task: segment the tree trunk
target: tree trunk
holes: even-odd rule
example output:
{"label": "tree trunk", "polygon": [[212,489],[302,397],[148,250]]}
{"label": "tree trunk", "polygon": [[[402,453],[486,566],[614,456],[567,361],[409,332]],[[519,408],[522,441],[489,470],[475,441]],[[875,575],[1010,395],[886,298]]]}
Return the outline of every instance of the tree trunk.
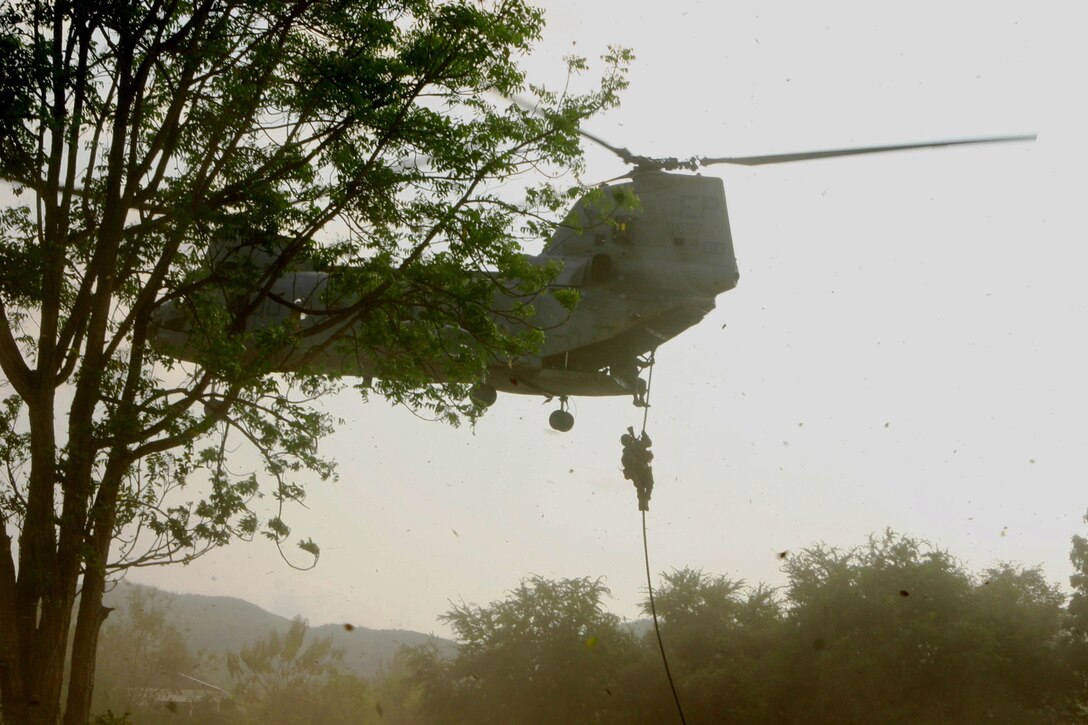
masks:
{"label": "tree trunk", "polygon": [[64,725],[85,725],[89,720],[97,655],[98,638],[106,613],[102,606],[104,590],[104,577],[97,572],[85,578],[81,595],[71,656],[71,665],[66,706],[63,721]]}
{"label": "tree trunk", "polygon": [[14,564],[11,555],[11,537],[0,527],[0,611],[0,715],[6,723],[24,723],[28,718],[24,696],[23,673],[20,666],[18,639],[15,611],[15,585],[16,581]]}
{"label": "tree trunk", "polygon": [[106,578],[106,571],[115,520],[116,500],[124,466],[120,457],[114,457],[107,467],[103,482],[99,489],[99,498],[91,513],[93,530],[88,545],[80,603],[71,658],[71,664],[64,725],[84,725],[88,722],[92,701],[100,628],[108,613],[102,604]]}
{"label": "tree trunk", "polygon": [[54,724],[59,714],[59,697],[62,686],[65,649],[74,591],[59,580],[57,567],[55,518],[56,450],[53,413],[54,390],[47,384],[39,384],[35,398],[27,403],[31,434],[31,467],[27,498],[27,511],[20,534],[18,577],[15,592],[18,671],[23,689],[5,696],[21,701],[27,711],[23,722],[30,724],[45,723]]}

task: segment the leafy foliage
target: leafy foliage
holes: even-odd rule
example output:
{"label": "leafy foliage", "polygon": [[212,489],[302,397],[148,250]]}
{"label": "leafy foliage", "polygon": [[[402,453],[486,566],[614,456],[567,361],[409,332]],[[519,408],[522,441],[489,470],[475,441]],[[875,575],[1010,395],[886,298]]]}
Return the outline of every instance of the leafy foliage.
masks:
{"label": "leafy foliage", "polygon": [[[788,583],[780,592],[689,568],[662,573],[655,596],[666,651],[688,722],[736,723],[1084,723],[1083,651],[1074,609],[1038,569],[1001,563],[971,575],[949,553],[887,530],[850,551],[817,545],[790,555],[782,564]],[[235,695],[212,720],[223,725],[286,722],[378,722],[405,725],[443,725],[471,722],[648,724],[672,721],[677,716],[649,623],[623,624],[604,607],[608,591],[600,580],[530,578],[489,606],[458,603],[442,616],[461,642],[455,653],[432,644],[403,649],[390,668],[364,681],[352,674],[327,641],[311,641],[301,620],[249,644],[233,656]],[[177,712],[170,721],[188,725],[206,722],[198,712]],[[140,722],[146,711],[135,708],[131,721]]]}
{"label": "leafy foliage", "polygon": [[[762,586],[749,589],[743,582],[690,569],[683,569],[664,574],[654,601],[662,623],[662,637],[688,714],[694,722],[712,719],[719,722],[757,722],[774,720],[768,697],[768,683],[773,680],[781,663],[775,655],[782,638],[784,625],[782,608],[773,591]],[[671,716],[672,703],[661,700],[662,691],[658,688],[653,699],[647,698],[642,707],[648,711],[657,708],[663,720]],[[642,677],[661,679],[661,663],[654,652],[644,659]],[[642,608],[647,615],[651,612],[648,600]],[[646,645],[653,649],[657,644],[647,639]]]}
{"label": "leafy foliage", "polygon": [[[1071,543],[1070,560],[1075,570],[1069,579],[1073,590],[1068,605],[1068,618],[1066,624],[1066,633],[1069,638],[1072,666],[1077,675],[1082,694],[1088,695],[1088,539],[1081,535],[1073,535]],[[1088,514],[1083,519],[1088,524]]]}
{"label": "leafy foliage", "polygon": [[[808,694],[807,709],[788,708],[792,720],[811,719],[813,710],[829,722],[870,722],[875,716],[883,722],[1002,722],[1045,721],[1050,701],[1064,684],[1058,637],[1062,597],[1037,569],[1021,570],[1008,565],[984,572],[981,582],[969,576],[949,554],[889,531],[871,538],[866,546],[846,553],[818,546],[788,560],[785,568],[790,580],[787,598],[797,635],[787,652],[791,676],[781,684],[788,691],[803,686]],[[1018,677],[1033,683],[1028,689],[1015,684]]]}
{"label": "leafy foliage", "polygon": [[342,672],[337,666],[342,653],[332,647],[331,639],[326,638],[306,643],[308,627],[304,620],[296,618],[284,633],[272,631],[264,638],[227,657],[228,670],[236,683],[233,694],[233,720],[240,723],[295,724],[318,723],[358,723],[358,715],[369,704],[368,685],[362,678]]}
{"label": "leafy foliage", "polygon": [[435,648],[416,648],[408,661],[423,689],[423,708],[434,722],[450,723],[505,722],[533,723],[594,722],[605,716],[621,699],[617,674],[634,647],[634,641],[616,616],[604,611],[602,600],[610,592],[600,581],[587,578],[552,581],[536,576],[525,581],[504,600],[483,607],[464,604],[456,606],[440,618],[452,627],[462,645],[455,661],[443,660]]}
{"label": "leafy foliage", "polygon": [[134,588],[129,591],[124,606],[111,614],[103,628],[103,637],[110,644],[103,651],[97,666],[98,689],[95,710],[107,709],[119,712],[130,712],[151,703],[153,690],[171,684],[179,672],[194,674],[198,660],[187,646],[184,635],[170,623],[169,612],[158,600],[153,590]]}
{"label": "leafy foliage", "polygon": [[[1083,721],[1080,679],[1070,672],[1069,650],[1062,630],[1063,596],[1035,569],[1002,564],[971,577],[948,553],[888,530],[849,552],[818,545],[790,556],[783,565],[789,583],[781,593],[688,568],[663,574],[656,600],[665,646],[686,716],[690,722],[757,723],[1038,723]],[[490,607],[456,606],[445,615],[463,644],[455,660],[444,661],[426,650],[415,650],[410,664],[423,689],[423,712],[434,725],[477,721],[663,723],[676,717],[652,631],[638,641],[619,629],[590,668],[571,631],[599,602],[592,580],[543,581],[536,577]],[[562,611],[563,626],[554,625],[554,615]]]}
{"label": "leafy foliage", "polygon": [[[619,49],[607,56],[601,83],[582,95],[529,86],[517,62],[540,37],[543,14],[520,0],[458,1],[111,0],[7,3],[0,12],[0,174],[14,185],[21,200],[0,212],[0,369],[12,394],[1,418],[5,476],[0,494],[0,693],[5,711],[26,722],[58,720],[72,604],[82,586],[66,718],[73,725],[87,721],[104,580],[124,568],[188,561],[231,540],[265,537],[282,547],[292,536],[288,507],[303,500],[306,483],[336,477],[317,443],[336,423],[312,401],[344,386],[337,378],[367,360],[378,380],[358,387],[454,423],[480,414],[466,393],[488,362],[516,357],[539,345],[542,333],[527,322],[533,300],[557,269],[530,265],[519,252],[524,237],[545,231],[568,197],[545,183],[515,202],[498,194],[501,183],[521,174],[579,169],[578,122],[616,104],[629,54]],[[329,274],[319,298],[298,300],[275,285],[286,275],[313,269]],[[199,365],[179,364],[161,338],[180,323]],[[535,95],[538,114],[501,99],[516,93]],[[316,561],[318,544],[303,538],[298,551]],[[494,311],[500,293],[523,301]],[[259,309],[276,321],[254,325]],[[572,74],[587,66],[572,58]]]}

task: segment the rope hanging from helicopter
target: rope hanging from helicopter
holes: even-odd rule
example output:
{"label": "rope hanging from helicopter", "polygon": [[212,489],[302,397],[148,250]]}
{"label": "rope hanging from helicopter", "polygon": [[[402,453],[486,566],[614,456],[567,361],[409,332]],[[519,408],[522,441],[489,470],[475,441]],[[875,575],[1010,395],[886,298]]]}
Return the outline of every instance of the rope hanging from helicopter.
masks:
{"label": "rope hanging from helicopter", "polygon": [[681,723],[687,725],[685,717],[663,644],[654,597],[651,570],[649,560],[646,515],[653,486],[653,477],[650,465],[653,455],[648,448],[653,444],[647,433],[647,427],[656,351],[651,351],[646,359],[640,361],[641,367],[648,370],[645,390],[640,392],[636,383],[636,403],[644,409],[640,434],[636,439],[632,426],[621,438],[624,448],[621,462],[623,466],[625,478],[632,480],[637,492],[641,518],[644,560],[648,595],[654,629],[665,672]]}
{"label": "rope hanging from helicopter", "polygon": [[649,401],[653,377],[653,371],[655,360],[656,351],[651,351],[648,358],[644,361],[646,369],[648,370],[647,377],[647,382],[646,389],[643,395],[643,416],[641,434],[645,435],[650,406]]}

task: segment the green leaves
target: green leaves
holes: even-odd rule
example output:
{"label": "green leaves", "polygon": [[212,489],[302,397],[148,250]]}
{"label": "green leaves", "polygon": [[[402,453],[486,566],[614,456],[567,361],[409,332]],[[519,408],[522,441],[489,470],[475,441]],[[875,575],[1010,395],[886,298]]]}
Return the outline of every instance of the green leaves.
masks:
{"label": "green leaves", "polygon": [[[576,126],[590,115],[614,106],[625,83],[626,53],[610,53],[598,84],[584,95],[529,87],[517,61],[540,37],[544,14],[519,0],[285,2],[281,0],[162,2],[107,0],[100,2],[9,3],[0,10],[0,173],[13,178],[25,193],[0,214],[0,366],[27,413],[6,408],[3,444],[8,474],[0,493],[5,524],[21,531],[16,583],[26,641],[64,643],[69,632],[33,633],[36,607],[70,605],[73,591],[129,567],[190,561],[216,546],[262,534],[286,554],[291,506],[303,502],[306,486],[336,478],[318,443],[333,426],[314,399],[345,386],[340,376],[374,375],[378,382],[360,387],[455,425],[481,414],[467,394],[489,366],[535,353],[544,337],[531,321],[534,304],[557,270],[530,265],[520,256],[526,235],[547,235],[568,195],[545,182],[522,199],[511,198],[506,182],[524,173],[548,180],[578,169],[581,157]],[[502,98],[525,92],[539,97],[539,115]],[[62,661],[65,654],[27,651],[28,661]],[[305,537],[297,546],[316,561],[318,546]],[[43,713],[59,712],[60,685]],[[85,675],[93,653],[74,657]],[[569,309],[577,300],[569,291],[558,296]],[[42,617],[66,629],[69,617]]]}
{"label": "green leaves", "polygon": [[7,305],[32,307],[42,301],[41,275],[43,262],[40,249],[19,242],[32,233],[33,227],[28,208],[22,207],[14,207],[0,210],[0,299]]}
{"label": "green leaves", "polygon": [[198,657],[191,652],[184,635],[175,624],[168,605],[164,604],[157,590],[125,584],[125,595],[121,603],[105,622],[101,635],[104,644],[96,671],[96,711],[103,711],[109,708],[117,712],[131,712],[138,708],[149,708],[154,704],[154,693],[163,687],[174,683],[178,673],[192,673],[198,662]]}
{"label": "green leaves", "polygon": [[[511,198],[505,181],[524,173],[555,178],[579,167],[578,122],[615,104],[625,83],[625,55],[607,57],[598,87],[582,95],[527,89],[539,98],[540,116],[502,99],[527,90],[517,60],[540,36],[544,14],[519,0],[285,2],[281,1],[7,3],[0,11],[0,173],[24,194],[0,212],[0,372],[18,394],[0,410],[0,517],[20,535],[16,562],[0,585],[19,603],[5,642],[24,641],[11,681],[36,682],[39,662],[65,662],[64,642],[82,643],[70,660],[73,684],[92,673],[95,617],[67,617],[78,587],[90,612],[105,577],[128,568],[189,561],[234,539],[268,538],[288,559],[291,507],[303,502],[307,486],[336,478],[318,443],[333,427],[314,399],[343,387],[340,375],[374,375],[378,382],[359,386],[455,425],[481,414],[467,394],[489,366],[533,354],[544,338],[532,324],[533,306],[556,270],[531,266],[520,255],[525,239],[547,235],[567,196],[546,183],[522,199]],[[63,689],[58,681],[42,687],[41,718],[58,719]],[[86,689],[72,685],[69,720],[88,720]],[[25,708],[24,696],[1,691],[4,708]],[[304,536],[296,546],[316,563],[319,546]],[[315,268],[328,273],[318,285],[303,283]],[[558,295],[569,309],[577,295]],[[73,639],[69,621],[84,628]]]}
{"label": "green leaves", "polygon": [[348,672],[342,665],[343,651],[333,647],[331,636],[315,640],[310,638],[307,623],[296,617],[284,632],[272,631],[261,639],[227,656],[227,666],[233,681],[232,696],[235,709],[229,721],[237,724],[288,725],[337,725],[360,722],[360,712],[373,710],[369,682]]}
{"label": "green leaves", "polygon": [[33,150],[33,135],[26,121],[35,118],[39,111],[35,93],[36,81],[40,81],[44,69],[32,43],[20,26],[20,14],[16,8],[6,4],[0,11],[0,177],[11,179],[25,179],[32,168]]}
{"label": "green leaves", "polygon": [[[819,694],[817,707],[836,713],[835,721],[858,721],[861,712],[888,722],[897,711],[914,722],[936,718],[939,711],[952,720],[967,721],[989,711],[1009,722],[1028,719],[1038,721],[1049,698],[1066,686],[1058,638],[1062,596],[1035,570],[1003,564],[972,578],[948,553],[928,546],[923,542],[888,531],[871,537],[867,545],[845,552],[818,546],[790,557],[784,567],[789,579],[790,617],[799,633],[794,652],[796,676],[810,679]],[[964,682],[961,673],[971,673],[970,683]]]}
{"label": "green leaves", "polygon": [[[1037,570],[1003,563],[972,576],[947,553],[918,540],[886,530],[847,552],[820,545],[789,554],[782,565],[789,584],[780,591],[687,567],[662,574],[655,598],[665,648],[687,721],[746,724],[1076,722],[1082,697],[1083,651],[1069,656],[1069,634],[1060,627],[1066,619],[1061,592]],[[646,619],[630,626],[644,635],[636,640],[602,605],[607,592],[600,580],[530,578],[489,606],[458,603],[439,619],[452,627],[460,646],[453,661],[443,658],[433,646],[412,649],[409,662],[431,722],[470,723],[486,720],[532,723],[574,722],[657,723],[675,719],[675,708],[661,668],[657,639]]]}
{"label": "green leaves", "polygon": [[622,627],[618,618],[604,610],[603,599],[610,593],[601,580],[588,578],[553,580],[535,576],[524,581],[503,600],[486,606],[456,605],[439,619],[452,627],[461,645],[455,661],[443,663],[436,649],[423,647],[412,651],[411,666],[424,689],[424,706],[438,721],[463,723],[491,720],[525,723],[594,722],[611,708],[604,691],[618,688],[617,675],[634,645],[634,639]]}

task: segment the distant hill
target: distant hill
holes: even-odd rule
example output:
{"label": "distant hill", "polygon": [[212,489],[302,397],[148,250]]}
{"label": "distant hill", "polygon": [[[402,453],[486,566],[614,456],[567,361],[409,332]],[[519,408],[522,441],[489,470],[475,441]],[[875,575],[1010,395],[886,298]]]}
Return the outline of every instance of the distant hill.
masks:
{"label": "distant hill", "polygon": [[[123,582],[105,596],[104,604],[123,612],[132,589],[141,589],[154,593],[155,598],[169,614],[169,619],[186,638],[190,650],[196,654],[203,653],[211,657],[214,666],[222,662],[226,653],[238,651],[274,630],[282,633],[290,624],[290,619],[271,613],[240,598],[173,593],[141,585]],[[364,676],[370,676],[389,666],[400,647],[423,644],[433,639],[430,635],[407,630],[381,630],[355,626],[349,632],[342,624],[311,626],[307,641],[331,636],[335,647],[344,651],[343,663],[346,670]],[[441,648],[453,656],[457,645],[450,640],[435,638]]]}
{"label": "distant hill", "polygon": [[640,620],[625,621],[624,625],[631,634],[640,639],[642,639],[650,636],[654,636],[654,627],[652,619],[638,619]]}

